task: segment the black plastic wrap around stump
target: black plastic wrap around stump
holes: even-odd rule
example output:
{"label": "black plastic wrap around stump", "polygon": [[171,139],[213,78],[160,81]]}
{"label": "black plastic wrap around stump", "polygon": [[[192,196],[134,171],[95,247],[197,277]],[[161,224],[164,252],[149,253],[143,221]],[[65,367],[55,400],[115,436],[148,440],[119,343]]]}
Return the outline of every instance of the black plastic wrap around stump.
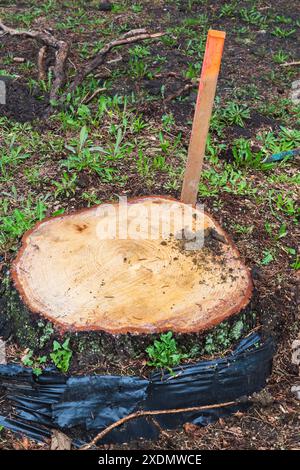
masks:
{"label": "black plastic wrap around stump", "polygon": [[[162,376],[161,370],[152,374],[149,380],[132,376],[79,376],[69,377],[49,371],[37,378],[32,373],[31,369],[12,364],[0,366],[0,385],[6,389],[7,396],[14,408],[14,416],[6,417],[0,415],[0,424],[10,430],[20,432],[35,440],[42,441],[51,435],[51,429],[56,428],[63,430],[80,426],[82,442],[74,440],[74,446],[79,445],[90,439],[92,435],[131,413],[140,410],[160,410],[207,405],[233,401],[243,396],[247,396],[262,389],[265,385],[272,368],[272,360],[275,350],[274,341],[270,338],[262,341],[259,334],[253,333],[240,342],[234,351],[226,357],[184,365],[176,368],[174,378],[166,373]],[[163,428],[171,429],[183,425],[186,421],[199,425],[206,425],[222,416],[247,407],[248,403],[238,403],[233,406],[195,412],[157,415],[156,419]],[[112,430],[100,443],[119,443],[142,437],[148,439],[156,438],[158,431],[151,419],[138,418]]]}

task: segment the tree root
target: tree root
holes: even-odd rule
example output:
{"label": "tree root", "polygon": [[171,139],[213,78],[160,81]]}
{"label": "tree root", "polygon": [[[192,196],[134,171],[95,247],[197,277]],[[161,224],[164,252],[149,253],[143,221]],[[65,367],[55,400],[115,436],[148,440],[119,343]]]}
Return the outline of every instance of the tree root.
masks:
{"label": "tree root", "polygon": [[[0,29],[3,32],[1,36],[6,35],[29,38],[34,39],[43,44],[56,50],[56,55],[54,69],[53,68],[54,78],[50,94],[50,102],[58,100],[60,90],[65,83],[66,76],[65,73],[65,67],[69,51],[69,45],[64,41],[56,39],[48,30],[39,31],[35,30],[17,30],[4,25],[0,19]],[[42,68],[45,61],[45,55],[46,51],[42,48],[39,53],[39,74],[43,74]]]}
{"label": "tree root", "polygon": [[49,30],[17,30],[7,26],[0,21],[0,33],[2,29],[1,37],[7,35],[35,39],[43,45],[39,51],[38,58],[38,73],[39,79],[45,80],[46,76],[46,69],[45,65],[47,50],[51,48],[56,50],[55,64],[53,68],[54,77],[50,93],[50,107],[45,114],[46,118],[52,110],[52,104],[63,105],[66,100],[67,94],[74,91],[84,80],[87,76],[100,66],[104,64],[106,57],[113,48],[135,43],[149,39],[157,39],[166,33],[149,33],[144,29],[135,29],[127,32],[119,38],[108,43],[96,54],[80,69],[76,72],[75,76],[70,83],[67,92],[62,93],[62,89],[66,81],[66,67],[69,51],[69,45],[65,42],[54,37]]}
{"label": "tree root", "polygon": [[46,68],[46,63],[47,46],[42,46],[39,51],[38,56],[38,79],[41,80],[46,80],[47,75]]}

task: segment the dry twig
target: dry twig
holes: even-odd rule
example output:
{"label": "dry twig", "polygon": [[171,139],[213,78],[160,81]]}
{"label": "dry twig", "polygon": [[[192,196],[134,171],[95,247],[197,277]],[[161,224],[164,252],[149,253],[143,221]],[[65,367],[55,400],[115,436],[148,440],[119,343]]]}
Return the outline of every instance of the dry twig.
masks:
{"label": "dry twig", "polygon": [[87,444],[81,447],[80,450],[87,450],[96,445],[98,441],[102,439],[110,432],[114,429],[131,420],[136,419],[140,417],[155,416],[167,414],[174,414],[190,412],[194,412],[203,410],[214,409],[223,407],[230,406],[237,404],[236,400],[228,402],[210,405],[199,406],[184,408],[175,409],[163,410],[138,411],[130,414],[110,425],[100,432]]}
{"label": "dry twig", "polygon": [[[53,101],[63,104],[66,98],[67,94],[75,90],[83,81],[87,76],[104,63],[108,54],[113,48],[130,44],[149,39],[155,39],[160,37],[166,33],[149,33],[144,29],[136,29],[129,31],[119,38],[108,43],[80,69],[77,72],[74,78],[71,82],[67,92],[60,96],[60,91],[65,82],[66,74],[66,66],[69,50],[69,46],[66,42],[57,39],[47,30],[40,31],[36,30],[18,30],[6,26],[0,19],[0,31],[2,30],[2,36],[7,35],[19,37],[25,37],[36,40],[42,43],[43,47],[40,49],[38,58],[39,74],[39,78],[44,79],[46,74],[45,69],[46,49],[50,47],[56,50],[55,64],[53,69],[54,73],[54,78],[50,93],[50,102]],[[48,109],[46,115],[50,114]]]}
{"label": "dry twig", "polygon": [[196,82],[192,82],[186,84],[182,87],[172,94],[168,96],[164,99],[164,103],[169,102],[178,97],[184,94],[190,90],[191,89],[195,88],[197,85],[197,83]]}
{"label": "dry twig", "polygon": [[291,62],[287,62],[282,64],[279,65],[283,67],[292,66],[296,66],[300,65],[300,61],[295,61]]}

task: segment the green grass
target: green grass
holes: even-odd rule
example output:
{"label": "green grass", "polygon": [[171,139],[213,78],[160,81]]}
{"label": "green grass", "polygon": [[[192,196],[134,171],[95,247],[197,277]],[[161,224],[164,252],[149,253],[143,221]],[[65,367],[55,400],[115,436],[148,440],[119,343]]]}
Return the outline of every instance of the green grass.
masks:
{"label": "green grass", "polygon": [[16,208],[10,211],[10,198],[6,197],[1,200],[0,209],[0,248],[5,249],[6,246],[16,250],[16,241],[20,238],[23,233],[31,228],[34,222],[42,220],[45,216],[47,208],[45,202],[47,198],[41,199],[34,203],[31,197],[28,197],[23,203],[21,208]]}

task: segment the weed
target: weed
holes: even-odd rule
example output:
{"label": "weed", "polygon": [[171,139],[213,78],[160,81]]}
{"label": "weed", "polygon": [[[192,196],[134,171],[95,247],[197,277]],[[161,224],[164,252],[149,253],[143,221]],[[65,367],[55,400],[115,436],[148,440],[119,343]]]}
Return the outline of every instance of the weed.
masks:
{"label": "weed", "polygon": [[276,63],[281,64],[285,62],[289,59],[289,54],[284,51],[282,49],[278,51],[273,55],[273,61]]}
{"label": "weed", "polygon": [[250,118],[250,109],[245,105],[240,105],[232,101],[228,102],[225,107],[221,107],[219,98],[217,96],[216,101],[216,108],[212,116],[210,127],[212,131],[216,132],[219,137],[221,135],[224,128],[231,125],[238,125],[243,128],[246,120]]}
{"label": "weed", "polygon": [[169,33],[163,36],[162,35],[161,42],[166,46],[172,48],[176,47],[178,41],[177,37],[173,34],[172,35],[173,31],[172,28],[170,31],[170,29],[166,32]]}
{"label": "weed", "polygon": [[265,222],[264,226],[266,233],[270,236],[272,236],[273,232],[272,224],[268,223],[270,222]]}
{"label": "weed", "polygon": [[45,364],[47,360],[47,356],[43,356],[33,357],[33,351],[31,350],[30,349],[22,359],[22,362],[25,366],[32,367],[32,372],[37,376],[38,376],[42,374],[42,370],[41,365]]}
{"label": "weed", "polygon": [[249,101],[251,99],[255,100],[259,99],[259,90],[256,84],[252,83],[248,84],[243,85],[243,87],[239,87],[234,90],[234,94],[235,98]]}
{"label": "weed", "polygon": [[[88,141],[88,132],[85,126],[80,131],[79,141],[75,140],[74,145],[66,145],[67,150],[69,150],[72,155],[62,162],[62,165],[67,167],[68,171],[73,169],[79,172],[86,169],[96,172],[104,181],[111,181],[114,170],[107,165],[108,160],[119,156],[118,151],[122,137],[118,133],[117,141],[112,154],[104,149],[103,147],[97,146],[92,146],[90,141]],[[75,180],[70,182],[72,186]]]}
{"label": "weed", "polygon": [[49,354],[51,358],[56,367],[61,371],[65,373],[68,371],[73,352],[72,351],[69,346],[69,338],[68,338],[61,344],[55,340],[53,343],[53,352]]}
{"label": "weed", "polygon": [[41,334],[39,337],[39,347],[42,348],[47,344],[51,337],[54,332],[53,325],[49,322],[44,323],[42,320],[38,322],[38,327],[41,328]]}
{"label": "weed", "polygon": [[276,99],[271,102],[266,102],[262,104],[258,107],[258,111],[265,115],[272,117],[272,118],[280,120],[284,122],[289,122],[293,116],[297,117],[297,113],[299,113],[298,107],[293,105],[293,104],[290,100],[285,98]]}
{"label": "weed", "polygon": [[24,175],[29,183],[32,187],[36,187],[40,186],[41,182],[40,169],[39,167],[31,167],[29,168],[25,168],[24,171]]}
{"label": "weed", "polygon": [[0,246],[3,247],[9,244],[14,248],[13,242],[21,236],[26,231],[30,229],[35,221],[41,220],[45,217],[46,209],[45,202],[46,198],[37,202],[34,206],[30,197],[26,202],[26,204],[23,210],[18,209],[14,209],[11,214],[8,214],[8,208],[5,203],[5,200],[2,201],[2,209],[3,215],[0,215],[0,226],[1,230],[0,235]]}
{"label": "weed", "polygon": [[283,194],[280,192],[276,192],[272,189],[273,190],[269,190],[268,195],[269,203],[271,212],[274,217],[280,220],[280,217],[278,216],[278,212],[281,212],[286,215],[292,217],[296,224],[297,220],[300,214],[300,208],[295,202],[293,198],[293,193],[289,192]]}
{"label": "weed", "polygon": [[219,160],[219,155],[222,151],[226,149],[226,144],[219,144],[213,141],[211,135],[209,134],[207,139],[206,146],[206,153],[208,160],[211,164],[218,164]]}
{"label": "weed", "polygon": [[68,197],[75,194],[76,190],[76,185],[77,175],[75,174],[69,175],[68,173],[64,172],[62,177],[61,177],[60,181],[52,181],[53,185],[56,187],[55,192],[55,197],[58,197],[62,195]]}
{"label": "weed", "polygon": [[289,29],[284,29],[278,26],[276,26],[272,32],[273,35],[280,38],[287,38],[293,35],[296,31],[296,29],[292,29],[288,30]]}
{"label": "weed", "polygon": [[175,124],[175,119],[173,114],[171,113],[167,113],[169,114],[164,114],[162,117],[162,124],[163,128],[166,132],[170,132],[173,127]]}
{"label": "weed", "polygon": [[0,69],[0,76],[3,77],[16,78],[19,77],[15,74],[13,74],[3,69]]}
{"label": "weed", "polygon": [[287,235],[288,231],[287,230],[287,225],[284,223],[283,222],[280,226],[278,233],[276,236],[276,240],[279,240],[283,238]]}
{"label": "weed", "polygon": [[234,17],[237,11],[237,2],[234,1],[230,3],[226,3],[220,7],[220,17]]}
{"label": "weed", "polygon": [[111,11],[116,14],[120,14],[120,13],[124,12],[125,8],[125,5],[114,3],[113,2],[112,9]]}
{"label": "weed", "polygon": [[159,170],[162,172],[167,171],[168,167],[165,157],[161,155],[158,155],[154,157],[152,163],[153,167],[155,170]]}
{"label": "weed", "polygon": [[280,23],[286,24],[290,24],[292,23],[292,19],[283,15],[276,15],[275,17],[275,21],[279,22]]}
{"label": "weed", "polygon": [[241,234],[247,234],[247,235],[252,233],[255,226],[251,225],[250,226],[238,224],[237,223],[232,225],[236,233]]}
{"label": "weed", "polygon": [[242,172],[234,169],[231,165],[226,165],[224,170],[221,173],[212,168],[203,171],[202,176],[202,180],[199,186],[199,194],[202,196],[216,196],[220,190],[230,193],[234,194],[243,195],[247,194],[249,195],[253,194],[257,191],[246,179]]}
{"label": "weed", "polygon": [[251,141],[247,140],[243,138],[239,138],[233,142],[232,151],[234,162],[237,167],[253,168],[258,169],[265,170],[269,169],[273,167],[273,163],[263,163],[262,160],[264,155],[264,151],[259,151],[253,152],[251,148]]}
{"label": "weed", "polygon": [[300,256],[297,256],[295,261],[291,264],[291,267],[296,270],[300,270]]}
{"label": "weed", "polygon": [[144,121],[143,120],[141,116],[137,116],[133,121],[131,125],[131,129],[133,133],[140,133],[141,131],[142,130],[147,127],[147,123]]}
{"label": "weed", "polygon": [[269,176],[268,177],[268,181],[273,184],[278,184],[285,183],[289,185],[294,185],[294,184],[298,186],[300,185],[300,174],[296,174],[291,176],[283,173],[279,174],[272,174]]}
{"label": "weed", "polygon": [[138,13],[142,12],[143,8],[143,5],[136,3],[134,4],[133,4],[131,8],[134,13]]}
{"label": "weed", "polygon": [[[199,38],[197,36],[188,40],[186,46],[186,51],[187,55],[192,57],[194,58],[195,70],[199,70],[197,78],[198,76],[199,78],[200,67],[201,69],[203,56],[205,49],[205,37],[203,36]],[[192,76],[188,78],[193,78]],[[197,60],[198,58],[199,62]]]}
{"label": "weed", "polygon": [[149,177],[151,173],[151,165],[148,158],[147,158],[142,149],[138,149],[138,156],[136,164],[137,170],[139,174],[143,177]]}
{"label": "weed", "polygon": [[245,119],[246,120],[250,118],[250,111],[246,104],[240,105],[236,103],[232,102],[229,102],[223,110],[222,108],[220,115],[221,115],[221,119],[225,124],[230,125],[237,125],[241,127],[244,127],[245,123]]}
{"label": "weed", "polygon": [[163,133],[164,132],[159,132],[159,136],[160,148],[162,152],[166,154],[170,150],[171,146],[171,142],[167,139],[165,137]]}
{"label": "weed", "polygon": [[89,208],[92,205],[96,205],[101,204],[102,201],[98,198],[96,194],[92,193],[90,193],[84,192],[81,197],[82,197],[83,200],[87,202]]}
{"label": "weed", "polygon": [[146,350],[150,360],[147,364],[154,367],[165,368],[172,374],[174,374],[172,368],[178,366],[182,360],[188,358],[188,355],[182,353],[179,349],[171,331],[167,333],[160,335],[160,339],[154,341],[153,345],[149,346]]}
{"label": "weed", "polygon": [[240,8],[239,12],[242,19],[244,21],[248,23],[253,25],[257,25],[260,27],[264,27],[265,30],[266,28],[266,17],[259,12],[254,5],[253,7],[249,9],[245,8]]}
{"label": "weed", "polygon": [[199,75],[201,68],[202,64],[200,62],[196,62],[188,65],[188,67],[185,73],[185,78],[192,80],[199,77]]}
{"label": "weed", "polygon": [[269,250],[264,250],[263,253],[263,257],[261,261],[262,266],[263,265],[267,265],[271,263],[275,258],[274,259],[274,254]]}
{"label": "weed", "polygon": [[146,76],[148,70],[148,66],[145,62],[144,59],[150,55],[150,47],[141,45],[137,45],[130,49],[129,50],[129,57],[130,55],[129,64],[129,71],[131,76],[135,78],[142,78]]}
{"label": "weed", "polygon": [[14,136],[11,141],[7,150],[3,147],[0,151],[0,177],[5,180],[9,179],[11,175],[11,170],[16,167],[23,161],[27,159],[30,155],[24,151],[23,146],[15,146],[15,142],[16,136]]}
{"label": "weed", "polygon": [[296,206],[295,207],[295,202],[292,198],[292,197],[287,194],[288,195],[284,195],[280,193],[274,198],[275,202],[277,209],[277,210],[281,211],[287,215],[291,216],[295,216],[298,212]]}
{"label": "weed", "polygon": [[178,180],[177,179],[173,179],[168,181],[164,184],[164,188],[167,190],[176,191],[178,191],[180,187],[180,184]]}

